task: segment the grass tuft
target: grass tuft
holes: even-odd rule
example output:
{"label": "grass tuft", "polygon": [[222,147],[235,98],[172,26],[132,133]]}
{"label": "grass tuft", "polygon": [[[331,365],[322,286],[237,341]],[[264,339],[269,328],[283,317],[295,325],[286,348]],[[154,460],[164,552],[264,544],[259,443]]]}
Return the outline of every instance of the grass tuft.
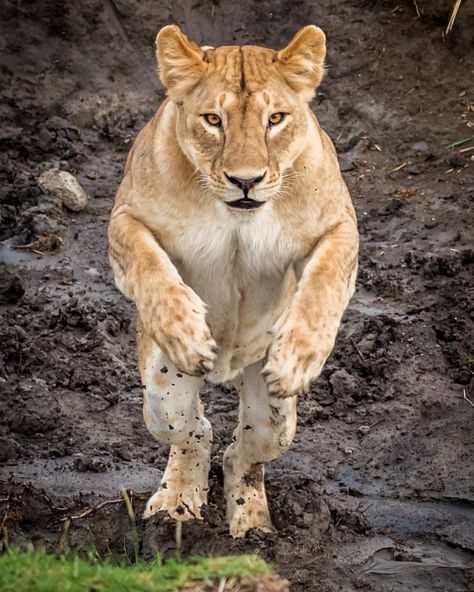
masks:
{"label": "grass tuft", "polygon": [[81,559],[76,555],[66,555],[56,556],[41,550],[22,551],[11,547],[0,558],[0,592],[82,592],[86,591],[103,592],[176,592],[185,588],[194,582],[217,582],[223,578],[254,576],[267,572],[271,569],[261,558],[247,555],[210,558],[196,558],[186,561],[173,559],[163,564],[160,558],[149,564],[142,562],[132,565],[113,565],[107,562],[92,563]]}
{"label": "grass tuft", "polygon": [[463,354],[466,359],[469,366],[474,370],[474,354],[470,353],[463,352]]}

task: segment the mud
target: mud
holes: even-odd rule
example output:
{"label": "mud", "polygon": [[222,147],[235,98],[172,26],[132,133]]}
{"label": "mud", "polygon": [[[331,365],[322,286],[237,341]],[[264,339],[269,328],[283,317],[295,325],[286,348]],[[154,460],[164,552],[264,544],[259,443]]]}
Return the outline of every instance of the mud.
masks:
{"label": "mud", "polygon": [[[231,540],[225,527],[221,461],[237,417],[237,393],[225,387],[205,389],[203,395],[217,436],[212,461],[210,501],[204,523],[187,523],[183,529],[183,554],[258,552],[275,564],[296,591],[473,591],[474,583],[473,367],[472,236],[473,161],[472,140],[449,150],[447,145],[472,137],[473,6],[463,1],[452,35],[443,35],[452,2],[368,1],[189,1],[85,0],[74,2],[4,0],[1,13],[0,249],[0,415],[0,522],[11,542],[31,541],[55,549],[77,548],[115,557],[133,556],[137,544],[142,557],[175,553],[175,525],[161,516],[145,522],[140,519],[146,497],[158,483],[166,461],[166,449],[152,440],[144,427],[136,362],[133,307],[114,289],[106,255],[106,223],[131,141],[164,96],[154,73],[153,38],[160,26],[175,21],[200,43],[255,43],[281,47],[300,25],[315,22],[328,33],[328,72],[313,108],[335,142],[357,211],[362,239],[358,288],[343,323],[335,350],[310,395],[300,398],[298,434],[290,451],[266,469],[269,504],[278,533],[251,533],[242,541]],[[91,196],[86,211],[73,215],[40,190],[36,181],[42,171],[55,165],[76,175]],[[134,525],[119,494],[120,486],[128,488],[136,516]],[[52,232],[63,240],[35,243]],[[40,248],[17,249],[33,243]]]}

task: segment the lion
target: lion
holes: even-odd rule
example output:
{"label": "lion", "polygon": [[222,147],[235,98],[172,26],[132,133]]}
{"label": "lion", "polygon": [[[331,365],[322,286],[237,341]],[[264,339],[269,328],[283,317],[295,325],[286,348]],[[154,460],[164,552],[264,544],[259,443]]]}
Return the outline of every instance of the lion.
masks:
{"label": "lion", "polygon": [[264,487],[264,465],[288,450],[296,432],[296,401],[318,376],[334,345],[341,319],[354,290],[358,256],[358,228],[350,196],[341,175],[335,150],[309,105],[324,74],[325,34],[314,25],[303,27],[283,50],[251,46],[199,47],[171,24],[157,34],[156,49],[160,77],[168,96],[139,134],[131,150],[111,216],[109,231],[110,259],[117,287],[135,303],[138,312],[137,335],[139,365],[144,391],[144,422],[154,438],[171,446],[169,460],[158,490],[146,503],[145,518],[162,510],[177,520],[202,519],[201,508],[207,501],[212,432],[198,393],[205,379],[213,383],[232,382],[240,394],[239,421],[224,457],[224,486],[227,520],[232,537],[243,537],[249,529],[273,530]]}

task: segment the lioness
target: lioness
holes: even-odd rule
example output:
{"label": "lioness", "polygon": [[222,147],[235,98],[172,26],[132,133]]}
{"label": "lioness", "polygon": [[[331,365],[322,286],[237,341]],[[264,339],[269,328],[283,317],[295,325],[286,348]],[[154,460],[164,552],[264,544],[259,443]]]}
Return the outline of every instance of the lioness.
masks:
{"label": "lioness", "polygon": [[308,106],[324,74],[325,34],[314,25],[300,29],[289,45],[280,51],[252,46],[198,47],[175,26],[165,26],[156,38],[159,74],[169,96],[140,133],[128,157],[124,177],[117,194],[109,228],[110,258],[118,288],[136,303],[138,311],[138,356],[144,391],[144,420],[154,438],[171,445],[169,460],[159,490],[147,501],[146,518],[162,510],[178,520],[201,518],[201,507],[207,500],[212,431],[198,393],[205,379],[214,382],[232,381],[241,394],[239,423],[224,457],[225,493],[230,534],[241,538],[249,528],[272,529],[264,487],[264,464],[281,455],[291,445],[296,429],[296,395],[304,392],[319,374],[334,344],[341,317],[353,292],[357,267],[358,231],[349,193],[341,176],[333,145]]}

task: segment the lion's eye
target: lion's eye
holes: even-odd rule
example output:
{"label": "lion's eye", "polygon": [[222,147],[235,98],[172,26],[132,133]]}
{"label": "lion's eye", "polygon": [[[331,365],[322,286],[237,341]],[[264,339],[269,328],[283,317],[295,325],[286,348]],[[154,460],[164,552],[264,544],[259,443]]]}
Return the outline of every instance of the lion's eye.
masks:
{"label": "lion's eye", "polygon": [[222,123],[221,119],[218,115],[214,114],[204,114],[203,116],[207,122],[211,125],[216,127],[220,127]]}
{"label": "lion's eye", "polygon": [[275,113],[273,113],[269,118],[269,125],[272,126],[282,123],[285,117],[285,113],[279,112]]}

